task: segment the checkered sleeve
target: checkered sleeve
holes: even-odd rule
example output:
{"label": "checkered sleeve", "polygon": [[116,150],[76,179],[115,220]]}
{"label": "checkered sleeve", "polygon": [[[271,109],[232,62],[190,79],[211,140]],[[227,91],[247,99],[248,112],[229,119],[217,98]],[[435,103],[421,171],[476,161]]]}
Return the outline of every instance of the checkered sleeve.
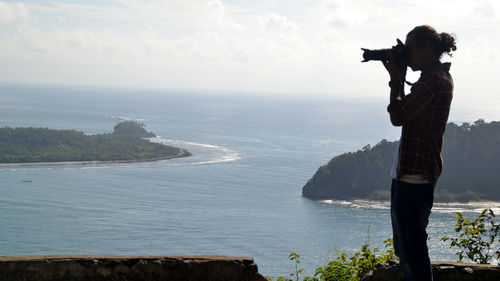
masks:
{"label": "checkered sleeve", "polygon": [[396,99],[390,102],[387,109],[390,115],[391,123],[395,126],[402,126],[406,124],[411,120],[413,120],[424,111],[434,98],[436,94],[436,86],[433,77],[429,76],[430,77],[422,77],[413,85],[409,94],[404,96],[400,99]]}

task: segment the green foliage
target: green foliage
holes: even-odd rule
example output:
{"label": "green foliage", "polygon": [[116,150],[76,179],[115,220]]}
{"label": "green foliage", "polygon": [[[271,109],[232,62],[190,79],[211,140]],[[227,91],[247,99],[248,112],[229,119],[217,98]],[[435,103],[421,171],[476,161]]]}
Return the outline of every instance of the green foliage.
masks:
{"label": "green foliage", "polygon": [[[498,185],[500,181],[500,174],[497,170],[500,153],[500,122],[487,123],[480,119],[472,124],[466,123],[459,125],[448,123],[444,137],[442,150],[443,162],[443,170],[436,188],[434,197],[436,202],[462,202],[486,200],[500,200],[500,189]],[[355,152],[350,152],[334,157],[325,165],[321,166],[309,181],[304,185],[302,192],[304,196],[314,199],[339,199],[346,200],[360,198],[378,200],[390,200],[389,186],[391,181],[390,172],[397,143],[383,140],[373,146],[368,145]]]}
{"label": "green foliage", "polygon": [[[395,255],[392,238],[384,240],[386,251],[380,254],[378,248],[371,249],[368,243],[366,243],[361,247],[361,251],[356,252],[353,256],[349,257],[346,253],[342,253],[335,259],[329,262],[326,266],[317,268],[314,277],[304,277],[303,281],[359,281],[364,275],[373,270],[375,270],[377,265],[383,263],[387,263],[395,259]],[[303,269],[298,269],[298,264],[300,264],[299,255],[295,253],[291,253],[289,257],[290,259],[295,261],[295,272],[290,274],[290,278],[280,277],[275,281],[299,281],[299,274],[303,273]],[[268,281],[273,279],[267,276]]]}
{"label": "green foliage", "polygon": [[379,253],[378,247],[371,249],[368,244],[362,245],[360,253],[359,251],[349,258],[348,258],[346,253],[342,253],[337,259],[329,262],[327,266],[321,267],[316,270],[315,277],[319,275],[319,280],[326,281],[356,281],[360,280],[362,276],[373,270],[375,270],[377,265],[383,263],[387,263],[395,258],[394,250],[392,246],[393,243],[392,238],[384,240],[384,244],[387,249],[384,253]]}
{"label": "green foliage", "polygon": [[143,160],[173,156],[177,155],[182,151],[177,148],[147,141],[141,138],[124,135],[107,134],[89,135],[73,130],[55,130],[44,128],[12,128],[6,127],[0,129],[0,163],[23,163],[46,162],[71,161],[100,161],[123,160]]}
{"label": "green foliage", "polygon": [[[500,237],[497,241],[497,237],[500,233],[500,224],[496,224],[494,220],[495,216],[494,212],[490,209],[484,209],[477,218],[472,221],[468,220],[459,212],[456,213],[457,220],[455,230],[458,236],[453,238],[446,236],[441,239],[443,241],[450,241],[450,248],[458,248],[457,254],[459,263],[462,262],[465,257],[474,262],[482,264],[487,264],[491,262],[493,258],[500,259],[500,246],[496,242],[500,243]],[[495,251],[495,244],[497,248]]]}
{"label": "green foliage", "polygon": [[[304,271],[304,269],[299,269],[298,267],[300,263],[300,255],[296,253],[292,252],[289,256],[289,259],[294,262],[294,272],[293,272],[289,274],[290,278],[286,277],[279,277],[275,280],[277,281],[298,281],[300,280],[300,276]],[[317,279],[315,278],[308,277],[304,277],[303,281],[317,281]],[[271,280],[273,279],[269,276],[266,276],[266,279]]]}
{"label": "green foliage", "polygon": [[137,137],[146,138],[155,137],[155,134],[148,132],[144,129],[145,125],[142,123],[138,123],[133,121],[126,121],[118,123],[114,128],[114,130],[113,134],[118,135],[130,136]]}

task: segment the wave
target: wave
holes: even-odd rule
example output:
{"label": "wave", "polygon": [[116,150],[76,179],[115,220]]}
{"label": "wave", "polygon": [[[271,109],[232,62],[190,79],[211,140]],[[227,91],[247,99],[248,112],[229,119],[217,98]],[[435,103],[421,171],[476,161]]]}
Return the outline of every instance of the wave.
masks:
{"label": "wave", "polygon": [[148,138],[149,141],[168,145],[185,149],[189,151],[192,155],[188,157],[176,158],[165,160],[146,162],[116,163],[92,163],[86,164],[72,163],[57,165],[48,164],[32,165],[21,165],[0,167],[0,171],[8,171],[53,170],[74,170],[124,168],[138,168],[159,167],[178,166],[201,165],[224,163],[236,161],[245,158],[243,154],[234,149],[218,145],[171,139],[166,139],[159,137]]}
{"label": "wave", "polygon": [[469,212],[470,213],[480,213],[484,209],[488,208],[493,210],[496,214],[500,213],[500,202],[492,201],[478,201],[480,202],[475,202],[461,203],[457,202],[449,203],[434,203],[432,211],[436,210],[437,212],[448,213],[453,213],[458,212],[465,213]]}
{"label": "wave", "polygon": [[320,200],[319,202],[321,203],[339,206],[355,208],[372,209],[390,209],[390,202],[388,201],[380,201],[364,200],[358,199],[360,200]]}
{"label": "wave", "polygon": [[166,139],[159,137],[155,138],[148,138],[149,141],[182,148],[186,149],[193,154],[192,156],[185,158],[180,158],[177,160],[186,160],[181,164],[195,165],[210,164],[230,162],[239,160],[246,157],[240,153],[236,150],[231,148],[225,147],[219,145],[200,143],[189,141],[178,140],[170,139]]}
{"label": "wave", "polygon": [[[458,202],[444,203],[436,202],[433,204],[432,211],[434,213],[449,213],[453,214],[457,212],[464,213],[480,213],[484,209],[488,208],[493,210],[496,214],[500,213],[500,202],[492,201],[481,201],[479,202],[474,202],[462,203]],[[383,209],[390,210],[390,201],[357,200],[319,200],[320,203],[333,205],[343,207],[366,209]]]}
{"label": "wave", "polygon": [[106,118],[120,121],[147,121],[151,119],[143,118],[133,118],[121,116],[110,116]]}

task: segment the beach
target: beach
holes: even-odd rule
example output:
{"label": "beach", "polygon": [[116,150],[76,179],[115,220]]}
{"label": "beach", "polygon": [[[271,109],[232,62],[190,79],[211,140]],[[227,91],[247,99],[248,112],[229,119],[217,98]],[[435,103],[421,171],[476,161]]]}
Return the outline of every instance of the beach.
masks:
{"label": "beach", "polygon": [[165,157],[137,160],[119,160],[97,161],[67,161],[45,162],[38,162],[16,163],[0,163],[0,167],[3,166],[22,166],[29,165],[27,166],[40,165],[61,165],[84,164],[98,164],[121,163],[130,163],[145,162],[160,161],[173,159],[182,157],[186,157],[191,156],[190,152],[184,149],[180,149],[181,151],[176,155]]}

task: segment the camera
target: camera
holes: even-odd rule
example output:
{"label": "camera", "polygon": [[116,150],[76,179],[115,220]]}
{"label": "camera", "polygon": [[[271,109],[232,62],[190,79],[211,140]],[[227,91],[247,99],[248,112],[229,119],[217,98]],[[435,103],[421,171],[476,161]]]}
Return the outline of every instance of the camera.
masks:
{"label": "camera", "polygon": [[371,60],[386,61],[390,61],[390,53],[395,61],[397,65],[407,65],[410,58],[410,49],[403,43],[402,43],[400,39],[397,39],[397,45],[396,45],[389,49],[382,49],[372,50],[364,48],[360,48],[363,50],[363,62],[367,62]]}

